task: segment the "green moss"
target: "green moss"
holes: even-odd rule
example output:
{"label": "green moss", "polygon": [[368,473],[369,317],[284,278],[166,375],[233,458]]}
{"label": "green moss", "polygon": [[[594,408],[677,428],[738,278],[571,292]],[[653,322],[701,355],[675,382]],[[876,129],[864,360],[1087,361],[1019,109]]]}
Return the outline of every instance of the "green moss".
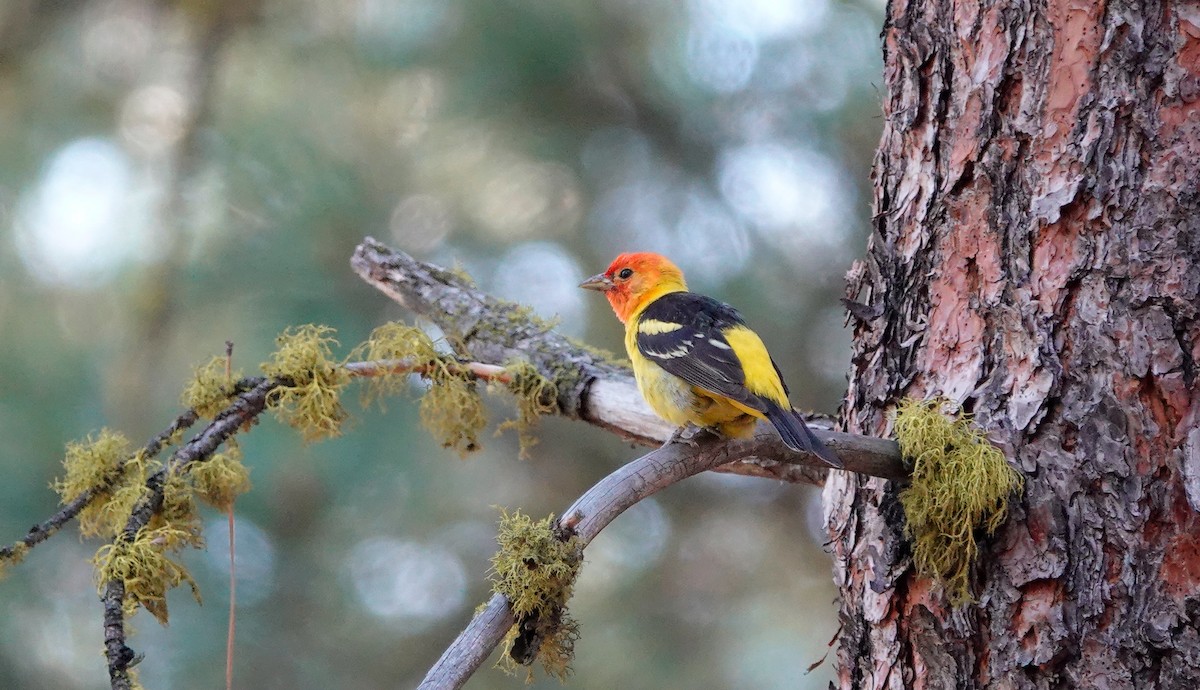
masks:
{"label": "green moss", "polygon": [[277,339],[278,348],[269,363],[263,365],[264,373],[271,377],[289,381],[291,385],[278,387],[271,393],[270,404],[281,421],[297,429],[307,442],[340,435],[347,414],[341,403],[341,394],[349,379],[349,374],[333,359],[332,346],[337,344],[333,328],[310,324],[285,330]]}
{"label": "green moss", "polygon": [[449,274],[455,277],[461,285],[472,289],[477,288],[477,284],[474,278],[467,271],[463,265],[456,260],[455,264],[452,268],[448,269]]}
{"label": "green moss", "polygon": [[631,363],[628,358],[619,356],[606,349],[596,347],[574,338],[568,337],[565,338],[572,346],[589,354],[596,360],[605,364],[626,369],[631,369]]}
{"label": "green moss", "polygon": [[[492,559],[490,576],[494,591],[508,597],[517,620],[531,626],[542,642],[534,651],[548,673],[561,679],[569,675],[575,641],[578,637],[577,626],[567,613],[566,607],[582,562],[582,550],[575,536],[563,541],[556,532],[554,515],[537,522],[518,511],[512,514],[502,511],[498,534],[499,549]],[[509,634],[502,664],[516,669],[509,653],[521,632],[515,627]]]}
{"label": "green moss", "polygon": [[186,408],[193,409],[200,417],[212,419],[225,408],[234,394],[234,383],[240,379],[242,375],[240,371],[226,375],[227,361],[226,357],[213,357],[209,362],[196,368],[192,379],[185,387],[181,397],[181,404]]}
{"label": "green moss", "polygon": [[517,361],[508,364],[505,368],[512,380],[508,387],[515,397],[518,414],[517,418],[505,421],[497,428],[497,434],[511,428],[517,431],[521,458],[526,459],[530,448],[538,442],[534,430],[539,416],[557,412],[556,396],[557,390],[554,383],[542,376],[531,363],[523,361]]}
{"label": "green moss", "polygon": [[227,451],[212,456],[206,461],[192,465],[188,475],[189,481],[197,496],[210,505],[224,512],[231,509],[237,497],[250,490],[249,472],[242,461],[242,452],[234,439],[229,439]]}
{"label": "green moss", "polygon": [[1024,478],[1009,466],[1002,452],[990,444],[982,432],[974,427],[969,415],[959,414],[952,419],[942,414],[942,409],[958,407],[951,401],[940,398],[928,401],[905,400],[897,409],[894,426],[902,454],[913,466],[911,484],[899,494],[907,519],[907,533],[913,541],[913,557],[918,573],[942,583],[955,606],[971,600],[970,569],[978,553],[976,529],[990,536],[1005,520],[1011,493],[1022,490]]}
{"label": "green moss", "polygon": [[132,616],[139,606],[144,607],[164,626],[168,621],[166,594],[171,588],[187,583],[199,604],[200,596],[196,583],[183,565],[167,555],[188,546],[195,547],[202,544],[191,531],[170,525],[164,525],[156,528],[142,528],[131,543],[119,539],[100,548],[93,559],[98,575],[100,593],[110,579],[120,579],[125,585],[124,609],[127,616]]}

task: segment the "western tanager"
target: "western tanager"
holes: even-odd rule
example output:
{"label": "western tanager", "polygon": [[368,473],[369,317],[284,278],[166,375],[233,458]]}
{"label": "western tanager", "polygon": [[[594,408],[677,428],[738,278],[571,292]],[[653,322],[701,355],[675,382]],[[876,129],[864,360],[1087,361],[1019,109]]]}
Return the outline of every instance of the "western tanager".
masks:
{"label": "western tanager", "polygon": [[759,418],[771,422],[788,448],[816,455],[833,468],[843,466],[838,457],[814,436],[789,403],[787,387],[760,337],[750,329],[735,308],[711,298],[689,292],[681,270],[662,255],[651,253],[625,253],[616,258],[606,271],[583,282],[580,287],[603,292],[626,331],[625,343],[641,393],[655,413],[674,425],[711,427],[730,437],[748,436]]}

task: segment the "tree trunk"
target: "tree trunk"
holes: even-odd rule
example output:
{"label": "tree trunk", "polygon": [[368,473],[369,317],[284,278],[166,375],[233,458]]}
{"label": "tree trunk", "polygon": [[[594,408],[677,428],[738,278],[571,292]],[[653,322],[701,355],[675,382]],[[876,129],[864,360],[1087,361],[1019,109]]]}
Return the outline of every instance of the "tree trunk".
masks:
{"label": "tree trunk", "polygon": [[825,489],[836,575],[842,594],[839,681],[842,688],[1190,688],[1200,685],[1200,410],[1196,389],[1196,362],[1200,354],[1200,64],[1200,4],[1180,2],[892,0],[884,29],[885,124],[874,172],[876,219],[868,259],[851,274],[851,286],[860,302],[845,419],[852,433],[888,434],[889,412],[902,397],[944,395],[961,402],[1026,477],[1026,491],[997,535],[983,542],[973,580],[977,602],[953,610],[938,587],[914,573],[893,483],[836,472]]}

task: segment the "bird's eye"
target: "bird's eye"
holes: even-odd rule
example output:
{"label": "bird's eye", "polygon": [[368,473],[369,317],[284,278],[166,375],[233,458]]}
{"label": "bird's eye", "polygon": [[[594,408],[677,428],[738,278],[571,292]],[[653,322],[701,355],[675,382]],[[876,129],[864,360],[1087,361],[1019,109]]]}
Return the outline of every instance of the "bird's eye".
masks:
{"label": "bird's eye", "polygon": [[618,278],[624,280],[630,278],[633,274],[633,270],[627,267],[621,270],[618,274]]}

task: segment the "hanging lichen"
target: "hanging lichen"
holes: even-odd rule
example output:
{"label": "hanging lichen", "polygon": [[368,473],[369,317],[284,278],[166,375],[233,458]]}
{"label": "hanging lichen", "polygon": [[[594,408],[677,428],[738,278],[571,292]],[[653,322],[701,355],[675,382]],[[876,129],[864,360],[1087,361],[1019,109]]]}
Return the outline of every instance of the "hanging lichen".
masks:
{"label": "hanging lichen", "polygon": [[516,361],[507,365],[505,369],[511,380],[507,387],[514,396],[518,414],[516,418],[501,423],[497,429],[498,434],[508,429],[515,429],[518,436],[520,459],[527,459],[529,449],[539,441],[534,432],[538,419],[541,415],[554,413],[557,409],[556,398],[557,390],[553,382],[541,375],[531,363],[524,361]]}
{"label": "hanging lichen", "polygon": [[169,556],[187,547],[200,547],[203,542],[193,531],[168,524],[153,528],[142,528],[131,542],[120,539],[101,547],[93,559],[97,572],[100,593],[103,594],[109,580],[122,580],[126,592],[123,604],[125,616],[132,616],[140,605],[145,608],[162,624],[168,624],[166,594],[170,589],[184,583],[189,585],[196,600],[200,603],[200,592],[194,580],[184,566]]}
{"label": "hanging lichen", "polygon": [[235,439],[231,438],[227,443],[227,449],[223,452],[215,454],[206,461],[192,465],[188,475],[188,480],[196,495],[205,502],[223,512],[229,511],[237,497],[250,490],[249,472],[242,461],[242,453]]}
{"label": "hanging lichen", "polygon": [[419,407],[420,418],[423,425],[443,447],[456,450],[462,458],[480,448],[478,437],[487,424],[486,412],[475,382],[442,367],[436,367],[429,377],[430,386],[422,398]]}
{"label": "hanging lichen", "polygon": [[341,403],[341,394],[350,377],[343,367],[333,360],[332,346],[337,344],[333,328],[310,324],[285,330],[277,339],[278,348],[269,363],[262,365],[266,375],[289,383],[275,389],[271,394],[270,402],[277,416],[285,423],[298,430],[307,442],[340,435],[347,414]]}
{"label": "hanging lichen", "polygon": [[1009,496],[1023,487],[1023,477],[1009,466],[1003,453],[988,442],[984,434],[973,426],[970,415],[960,413],[952,419],[941,412],[945,407],[957,412],[957,404],[943,398],[926,401],[906,400],[897,408],[894,427],[902,454],[913,465],[911,484],[902,490],[899,497],[907,519],[907,533],[913,541],[913,559],[918,572],[943,584],[954,606],[971,600],[970,569],[978,552],[976,529],[990,536],[1006,520]]}
{"label": "hanging lichen", "polygon": [[398,322],[389,322],[374,329],[367,340],[355,352],[360,353],[363,360],[371,362],[396,362],[404,364],[393,372],[386,369],[377,372],[369,378],[364,389],[363,404],[377,403],[383,408],[383,400],[406,389],[411,372],[420,372],[436,365],[441,358],[431,338],[421,328]]}
{"label": "hanging lichen", "polygon": [[522,637],[536,638],[522,663],[531,663],[534,657],[540,660],[546,672],[562,680],[569,675],[575,641],[578,637],[578,627],[566,610],[582,560],[582,551],[577,538],[561,539],[556,533],[554,515],[536,522],[519,511],[512,514],[502,511],[497,540],[500,548],[492,558],[490,576],[494,591],[507,597],[518,622],[505,638],[501,666],[510,672],[518,670],[511,651]]}

